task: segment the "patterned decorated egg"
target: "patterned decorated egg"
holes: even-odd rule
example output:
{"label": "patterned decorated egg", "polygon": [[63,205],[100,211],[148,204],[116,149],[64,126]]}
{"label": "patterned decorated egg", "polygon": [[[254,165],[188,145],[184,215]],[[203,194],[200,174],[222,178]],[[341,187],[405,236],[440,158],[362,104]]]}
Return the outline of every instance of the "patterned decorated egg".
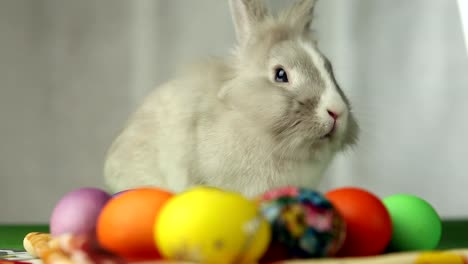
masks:
{"label": "patterned decorated egg", "polygon": [[265,218],[269,221],[272,227],[272,241],[268,250],[264,256],[263,261],[268,262],[296,258],[308,258],[329,257],[335,255],[342,245],[344,241],[346,233],[346,228],[344,220],[332,204],[320,193],[316,191],[303,188],[291,187],[284,187],[265,192],[258,200],[260,209]]}

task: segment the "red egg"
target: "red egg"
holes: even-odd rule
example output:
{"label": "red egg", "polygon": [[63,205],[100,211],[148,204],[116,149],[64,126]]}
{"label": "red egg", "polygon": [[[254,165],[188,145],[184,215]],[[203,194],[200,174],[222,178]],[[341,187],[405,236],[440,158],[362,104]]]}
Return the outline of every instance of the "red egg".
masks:
{"label": "red egg", "polygon": [[347,233],[345,241],[338,253],[338,256],[370,256],[380,254],[384,252],[390,241],[392,234],[392,224],[390,215],[382,201],[375,195],[365,190],[351,187],[334,189],[325,195],[334,205],[345,219],[347,229]]}

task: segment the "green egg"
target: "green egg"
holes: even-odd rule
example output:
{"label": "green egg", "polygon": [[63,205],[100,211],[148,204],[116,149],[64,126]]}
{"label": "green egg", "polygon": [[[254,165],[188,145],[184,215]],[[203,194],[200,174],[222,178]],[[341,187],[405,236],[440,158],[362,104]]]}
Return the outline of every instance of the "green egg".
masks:
{"label": "green egg", "polygon": [[442,233],[442,225],[440,217],[434,208],[426,201],[413,195],[403,194],[395,194],[382,200],[391,216],[393,228],[392,238],[389,247],[389,251],[404,251],[433,250],[438,246]]}

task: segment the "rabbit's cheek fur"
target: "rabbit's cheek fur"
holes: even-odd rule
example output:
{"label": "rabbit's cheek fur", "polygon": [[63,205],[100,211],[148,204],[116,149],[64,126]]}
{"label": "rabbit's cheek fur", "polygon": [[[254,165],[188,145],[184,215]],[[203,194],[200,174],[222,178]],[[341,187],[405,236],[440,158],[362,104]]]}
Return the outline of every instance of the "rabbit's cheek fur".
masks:
{"label": "rabbit's cheek fur", "polygon": [[277,126],[276,125],[277,120],[283,116],[286,108],[288,98],[284,97],[284,92],[279,89],[275,89],[271,87],[262,80],[241,80],[234,80],[228,85],[234,88],[226,87],[221,97],[222,102],[233,111],[237,112],[243,116],[247,120],[256,125],[266,129]]}
{"label": "rabbit's cheek fur", "polygon": [[[300,149],[306,147],[313,155],[324,148],[330,148],[330,150],[336,151],[341,148],[349,130],[348,127],[348,120],[351,118],[346,105],[338,92],[331,87],[324,90],[322,96],[300,101],[293,101],[287,115],[287,117],[277,123],[276,130],[274,130],[276,138],[282,141],[289,141],[291,147]],[[328,109],[333,109],[341,114],[336,121],[327,113]],[[329,133],[333,130],[333,133]]]}

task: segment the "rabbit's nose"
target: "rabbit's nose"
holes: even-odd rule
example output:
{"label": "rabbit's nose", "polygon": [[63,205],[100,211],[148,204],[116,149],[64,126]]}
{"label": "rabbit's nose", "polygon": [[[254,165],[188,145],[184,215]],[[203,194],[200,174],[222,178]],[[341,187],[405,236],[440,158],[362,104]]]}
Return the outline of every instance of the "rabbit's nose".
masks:
{"label": "rabbit's nose", "polygon": [[328,114],[336,121],[339,117],[340,115],[338,112],[327,109]]}

